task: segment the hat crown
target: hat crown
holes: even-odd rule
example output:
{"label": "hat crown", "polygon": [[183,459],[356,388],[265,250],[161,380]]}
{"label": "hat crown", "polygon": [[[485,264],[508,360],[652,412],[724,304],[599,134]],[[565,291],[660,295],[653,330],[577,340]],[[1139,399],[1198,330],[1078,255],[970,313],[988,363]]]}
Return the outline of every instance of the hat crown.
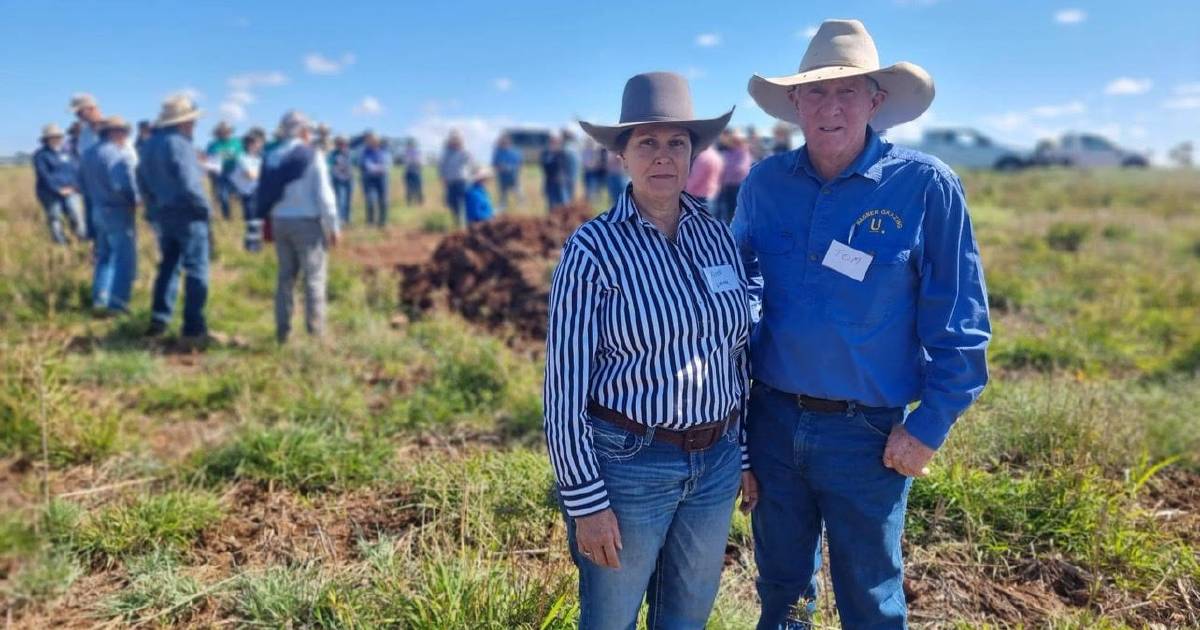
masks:
{"label": "hat crown", "polygon": [[42,138],[57,137],[64,135],[58,125],[53,123],[51,123],[44,126],[42,130]]}
{"label": "hat crown", "polygon": [[668,72],[652,72],[636,75],[627,81],[623,93],[620,123],[685,121],[694,119],[692,100],[689,87],[685,78],[679,74]]}
{"label": "hat crown", "polygon": [[799,67],[800,74],[818,68],[836,66],[858,68],[872,71],[880,69],[879,56],[873,39],[859,20],[828,20],[823,22],[811,40]]}
{"label": "hat crown", "polygon": [[195,107],[191,100],[185,96],[175,96],[165,100],[162,105],[160,118],[165,119],[175,118],[189,113],[193,111]]}

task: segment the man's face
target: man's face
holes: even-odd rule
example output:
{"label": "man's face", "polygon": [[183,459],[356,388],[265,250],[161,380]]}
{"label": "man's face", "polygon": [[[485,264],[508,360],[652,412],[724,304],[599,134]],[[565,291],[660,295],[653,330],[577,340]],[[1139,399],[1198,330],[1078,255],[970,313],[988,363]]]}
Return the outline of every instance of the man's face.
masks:
{"label": "man's face", "polygon": [[867,125],[886,97],[886,93],[881,91],[872,94],[868,80],[864,75],[816,82],[797,86],[788,95],[797,109],[806,143],[810,151],[818,155],[837,155],[860,149],[865,139]]}
{"label": "man's face", "polygon": [[76,110],[76,114],[77,118],[88,123],[93,123],[97,122],[101,119],[101,115],[99,109],[96,105],[86,105]]}
{"label": "man's face", "polygon": [[129,132],[125,130],[115,130],[109,132],[109,138],[117,147],[125,147],[129,136]]}
{"label": "man's face", "polygon": [[49,148],[55,151],[59,150],[63,143],[63,136],[54,136],[46,139],[46,143]]}

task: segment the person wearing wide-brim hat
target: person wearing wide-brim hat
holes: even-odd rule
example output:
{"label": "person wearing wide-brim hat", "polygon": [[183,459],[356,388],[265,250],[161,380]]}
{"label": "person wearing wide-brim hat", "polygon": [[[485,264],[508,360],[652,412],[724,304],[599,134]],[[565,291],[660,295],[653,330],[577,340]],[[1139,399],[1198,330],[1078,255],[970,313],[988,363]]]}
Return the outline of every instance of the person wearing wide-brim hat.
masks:
{"label": "person wearing wide-brim hat", "polygon": [[704,628],[718,590],[732,508],[740,487],[744,490],[743,509],[753,505],[757,491],[744,452],[743,414],[750,381],[745,354],[751,319],[746,278],[729,229],[684,191],[693,157],[716,140],[733,111],[711,119],[694,116],[688,82],[679,74],[656,72],[634,76],[625,85],[619,124],[580,123],[585,133],[619,156],[632,181],[608,212],[583,224],[568,240],[554,274],[550,295],[545,382],[545,429],[572,558],[580,573],[580,626],[586,628],[626,628],[634,625],[642,600],[648,600],[650,627]]}
{"label": "person wearing wide-brim hat", "polygon": [[83,202],[79,192],[77,161],[63,146],[65,134],[55,123],[44,125],[39,139],[41,146],[33,153],[32,160],[35,173],[35,193],[45,212],[52,240],[57,244],[66,245],[68,241],[63,224],[64,214],[71,227],[73,234],[80,240],[86,238],[86,227],[83,215]]}
{"label": "person wearing wide-brim hat", "polygon": [[847,627],[902,628],[907,625],[901,547],[907,493],[913,476],[920,476],[956,420],[979,395],[987,382],[986,355],[991,328],[980,257],[959,178],[938,159],[890,144],[880,136],[883,130],[920,117],[934,98],[933,80],[923,68],[904,62],[882,68],[873,40],[860,21],[831,19],[820,26],[794,75],[770,78],[754,75],[747,88],[756,103],[775,118],[801,127],[804,146],[763,159],[743,182],[732,227],[763,308],[749,351],[756,383],[749,403],[749,451],[763,493],[752,518],[762,607],[758,628],[784,627],[792,611],[812,611],[823,524],[828,536],[833,587],[841,622]]}
{"label": "person wearing wide-brim hat", "polygon": [[172,318],[180,269],[184,275],[183,336],[189,345],[201,346],[209,342],[204,310],[208,295],[208,274],[210,253],[209,226],[212,210],[203,186],[203,171],[193,144],[196,123],[203,113],[188,96],[176,95],[165,100],[155,123],[155,132],[145,144],[138,174],[151,222],[155,225],[160,247],[160,259],[153,287],[152,316],[147,335],[156,336],[165,333]]}
{"label": "person wearing wide-brim hat", "polygon": [[80,179],[82,187],[92,204],[95,247],[92,297],[94,310],[99,314],[124,313],[129,312],[132,289],[136,276],[137,259],[136,240],[136,207],[140,201],[134,173],[135,156],[127,144],[132,125],[120,116],[110,116],[96,125],[102,141],[88,150],[81,158]]}

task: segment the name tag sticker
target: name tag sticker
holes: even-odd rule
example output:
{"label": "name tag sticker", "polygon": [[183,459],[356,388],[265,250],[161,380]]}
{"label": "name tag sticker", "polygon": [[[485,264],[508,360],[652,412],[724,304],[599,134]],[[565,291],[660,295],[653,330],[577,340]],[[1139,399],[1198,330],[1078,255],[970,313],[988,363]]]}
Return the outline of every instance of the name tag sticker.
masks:
{"label": "name tag sticker", "polygon": [[864,280],[867,271],[873,260],[873,256],[864,252],[855,249],[834,239],[821,264],[859,282]]}
{"label": "name tag sticker", "polygon": [[704,273],[709,289],[714,293],[719,293],[738,289],[740,285],[736,273],[731,265],[721,265],[703,268]]}

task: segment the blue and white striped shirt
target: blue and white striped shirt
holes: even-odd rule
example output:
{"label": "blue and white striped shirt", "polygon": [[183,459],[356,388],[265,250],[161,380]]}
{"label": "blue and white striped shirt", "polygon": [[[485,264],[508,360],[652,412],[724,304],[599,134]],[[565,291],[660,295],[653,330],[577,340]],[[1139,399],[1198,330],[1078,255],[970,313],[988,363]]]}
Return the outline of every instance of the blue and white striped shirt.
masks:
{"label": "blue and white striped shirt", "polygon": [[735,408],[741,409],[742,468],[749,468],[745,445],[745,404],[750,385],[746,353],[750,324],[748,281],[729,228],[708,213],[696,198],[682,193],[677,238],[673,243],[639,214],[628,188],[610,211],[582,225],[566,242],[550,291],[545,384],[545,427],[551,461],[568,515],[585,516],[610,506],[592,447],[592,435],[586,409],[589,399],[649,426],[677,430],[724,419]]}

